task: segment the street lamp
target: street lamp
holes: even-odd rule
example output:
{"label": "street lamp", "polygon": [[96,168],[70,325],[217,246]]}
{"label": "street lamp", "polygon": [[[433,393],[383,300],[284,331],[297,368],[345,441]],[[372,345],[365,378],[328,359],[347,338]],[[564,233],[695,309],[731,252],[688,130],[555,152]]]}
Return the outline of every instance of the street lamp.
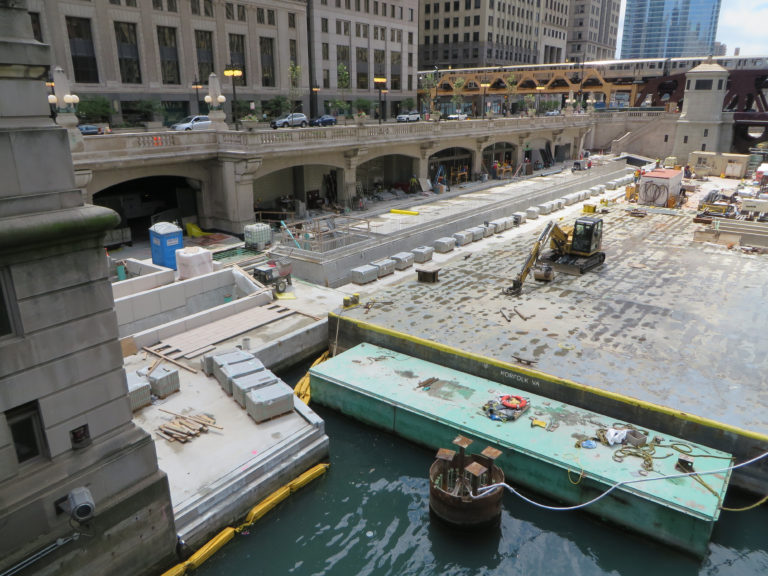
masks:
{"label": "street lamp", "polygon": [[546,86],[536,86],[535,105],[535,111],[536,115],[538,114],[540,105],[540,93],[546,89]]}
{"label": "street lamp", "polygon": [[437,114],[437,121],[439,124],[441,114],[438,108],[438,95],[440,78],[438,65],[434,65],[434,79],[435,95],[433,103],[433,108]]}
{"label": "street lamp", "polygon": [[379,124],[383,123],[382,122],[383,111],[382,106],[382,90],[386,88],[386,84],[387,80],[386,77],[374,77],[374,86],[378,89],[379,105]]}
{"label": "street lamp", "polygon": [[384,98],[383,107],[381,111],[384,117],[384,118],[385,123],[387,119],[386,116],[386,104],[387,104],[386,100],[386,96],[388,92],[388,88],[387,90],[386,88],[381,90],[381,92],[384,96]]}
{"label": "street lamp", "polygon": [[243,71],[236,65],[230,64],[225,67],[224,75],[232,78],[233,95],[232,110],[232,117],[236,130],[238,129],[237,108],[236,85],[235,78],[243,77]]}
{"label": "street lamp", "polygon": [[48,100],[51,112],[50,115],[51,119],[55,122],[57,116],[56,105],[56,98],[54,90],[55,84],[53,80],[52,72],[49,76],[49,79],[46,83],[46,87],[50,88],[50,93],[48,97]]}
{"label": "street lamp", "polygon": [[481,86],[483,89],[483,96],[482,101],[483,113],[482,118],[485,119],[486,115],[486,91],[487,89],[491,84],[485,80],[481,82]]}
{"label": "street lamp", "polygon": [[203,87],[196,75],[192,85],[193,90],[195,88],[195,109],[197,114],[201,113],[199,105],[200,101],[199,96],[199,90]]}
{"label": "street lamp", "polygon": [[315,117],[320,117],[318,102],[318,95],[320,88],[314,85],[311,89],[312,97],[310,103],[310,116]]}

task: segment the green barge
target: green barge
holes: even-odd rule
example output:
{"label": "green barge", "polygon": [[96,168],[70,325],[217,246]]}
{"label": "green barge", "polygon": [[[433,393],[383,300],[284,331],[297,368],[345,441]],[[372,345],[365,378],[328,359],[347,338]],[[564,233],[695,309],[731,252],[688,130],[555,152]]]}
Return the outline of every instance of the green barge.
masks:
{"label": "green barge", "polygon": [[[496,462],[512,486],[529,490],[569,505],[586,504],[620,482],[625,482],[583,510],[600,518],[698,556],[704,555],[730,479],[730,471],[711,474],[707,472],[729,468],[732,455],[650,430],[641,430],[643,439],[610,447],[594,438],[605,438],[605,431],[633,427],[594,412],[569,405],[364,342],[310,369],[312,400],[357,419],[433,449],[448,446],[458,433],[490,445],[503,452]],[[505,395],[521,396],[528,402],[525,413],[515,420],[494,420],[482,408]],[[700,473],[696,476],[682,476],[688,470]]]}

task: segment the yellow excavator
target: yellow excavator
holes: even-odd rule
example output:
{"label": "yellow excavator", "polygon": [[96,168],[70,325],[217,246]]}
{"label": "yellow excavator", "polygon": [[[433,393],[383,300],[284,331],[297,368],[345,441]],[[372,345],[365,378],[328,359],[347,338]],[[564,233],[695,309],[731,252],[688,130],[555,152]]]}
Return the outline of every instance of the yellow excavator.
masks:
{"label": "yellow excavator", "polygon": [[[571,274],[579,275],[605,262],[605,253],[601,251],[602,244],[603,222],[602,218],[590,217],[581,217],[575,221],[573,227],[561,227],[553,221],[548,222],[532,247],[528,256],[511,286],[504,289],[503,293],[507,295],[517,295],[521,293],[523,284],[529,273],[538,265],[540,269],[534,274],[537,280],[549,281],[555,278],[552,269]],[[551,251],[542,256],[542,249],[546,243],[549,238]]]}

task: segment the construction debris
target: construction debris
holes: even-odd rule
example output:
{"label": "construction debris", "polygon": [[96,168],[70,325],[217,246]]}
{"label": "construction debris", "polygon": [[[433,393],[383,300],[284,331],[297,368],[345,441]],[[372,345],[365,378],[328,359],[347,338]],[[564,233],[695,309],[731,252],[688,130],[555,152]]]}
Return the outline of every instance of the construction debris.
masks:
{"label": "construction debris", "polygon": [[170,442],[178,441],[184,443],[193,439],[203,433],[207,433],[210,428],[223,429],[215,424],[215,419],[205,414],[201,413],[190,415],[181,415],[163,409],[159,409],[163,412],[173,416],[173,419],[159,426],[156,432],[160,437]]}

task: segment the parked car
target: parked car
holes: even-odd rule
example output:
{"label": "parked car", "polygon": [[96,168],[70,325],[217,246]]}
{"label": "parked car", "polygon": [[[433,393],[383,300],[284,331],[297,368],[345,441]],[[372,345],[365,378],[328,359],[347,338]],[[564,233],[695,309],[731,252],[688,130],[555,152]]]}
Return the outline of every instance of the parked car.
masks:
{"label": "parked car", "polygon": [[310,125],[313,126],[331,126],[336,125],[337,121],[335,117],[327,114],[311,120]]}
{"label": "parked car", "polygon": [[294,127],[298,126],[302,127],[306,127],[309,123],[305,114],[301,113],[290,113],[271,121],[270,126],[274,129],[282,127]]}
{"label": "parked car", "polygon": [[551,110],[546,112],[545,111],[545,116],[556,116],[560,115],[560,111],[558,110]]}
{"label": "parked car", "polygon": [[413,110],[408,112],[404,112],[400,114],[396,118],[397,122],[403,122],[420,121],[420,116],[419,111]]}
{"label": "parked car", "polygon": [[212,128],[212,123],[208,116],[200,115],[188,116],[178,123],[171,126],[171,129],[178,131],[201,130],[210,129]]}
{"label": "parked car", "polygon": [[466,120],[469,116],[465,113],[464,113],[459,112],[448,115],[447,118],[449,120]]}
{"label": "parked car", "polygon": [[79,129],[82,135],[97,135],[101,133],[100,129],[95,125],[91,125],[86,124],[82,125],[78,125],[78,129]]}

